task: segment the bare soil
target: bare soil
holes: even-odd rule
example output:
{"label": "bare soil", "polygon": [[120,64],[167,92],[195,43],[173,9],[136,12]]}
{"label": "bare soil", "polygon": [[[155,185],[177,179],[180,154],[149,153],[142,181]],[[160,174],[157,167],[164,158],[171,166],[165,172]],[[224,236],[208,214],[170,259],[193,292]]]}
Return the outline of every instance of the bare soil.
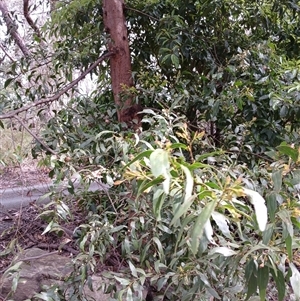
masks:
{"label": "bare soil", "polygon": [[50,182],[51,180],[48,175],[49,170],[45,168],[38,167],[38,161],[33,159],[28,159],[16,166],[10,167],[4,166],[6,167],[0,167],[0,190],[2,189],[13,188],[23,186],[29,186],[37,184],[46,183]]}
{"label": "bare soil", "polygon": [[[54,233],[43,235],[42,234],[48,223],[38,216],[42,212],[42,208],[33,202],[27,207],[16,210],[6,210],[0,207],[0,277],[10,264],[12,259],[21,249],[25,249],[33,247],[37,247],[51,251],[61,249],[64,254],[76,254],[77,251],[73,245],[72,238],[72,233],[76,225],[65,223],[62,237]],[[44,168],[39,168],[37,160],[28,159],[19,166],[9,167],[0,167],[0,190],[3,189],[28,186],[52,182],[48,175],[49,171]]]}

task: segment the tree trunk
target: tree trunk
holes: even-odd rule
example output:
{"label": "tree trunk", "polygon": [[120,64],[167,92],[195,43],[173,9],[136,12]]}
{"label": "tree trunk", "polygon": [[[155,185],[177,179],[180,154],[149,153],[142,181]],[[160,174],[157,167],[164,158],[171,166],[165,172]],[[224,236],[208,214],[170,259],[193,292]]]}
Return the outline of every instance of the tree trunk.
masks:
{"label": "tree trunk", "polygon": [[133,86],[131,67],[131,61],[126,23],[124,12],[124,0],[103,0],[103,18],[106,32],[109,34],[111,40],[108,44],[108,51],[115,53],[110,59],[110,70],[114,100],[117,108],[118,116],[118,121],[130,124],[133,119],[141,120],[137,114],[141,110],[141,106],[133,103],[133,98],[128,89]]}

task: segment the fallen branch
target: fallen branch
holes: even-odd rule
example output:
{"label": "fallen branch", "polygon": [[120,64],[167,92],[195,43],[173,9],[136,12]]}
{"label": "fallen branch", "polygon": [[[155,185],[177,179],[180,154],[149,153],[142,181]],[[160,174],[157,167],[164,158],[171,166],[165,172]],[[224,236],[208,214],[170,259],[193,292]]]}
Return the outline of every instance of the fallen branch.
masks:
{"label": "fallen branch", "polygon": [[[55,251],[48,253],[43,254],[35,256],[27,257],[26,259],[26,257],[22,259],[17,259],[19,260],[14,261],[14,265],[15,264],[19,262],[23,262],[35,260],[46,257],[52,255],[57,254],[61,251],[58,250],[56,251]],[[4,268],[4,269],[0,271],[0,274],[2,274],[9,270],[10,267],[8,267]]]}
{"label": "fallen branch", "polygon": [[33,102],[23,107],[9,112],[5,114],[1,114],[0,116],[0,120],[7,119],[16,118],[16,115],[20,113],[28,110],[34,107],[47,104],[48,103],[58,100],[60,97],[77,84],[104,60],[108,58],[114,54],[113,52],[108,52],[104,54],[96,61],[85,71],[76,79],[69,84],[64,88],[51,97],[43,98],[38,101]]}

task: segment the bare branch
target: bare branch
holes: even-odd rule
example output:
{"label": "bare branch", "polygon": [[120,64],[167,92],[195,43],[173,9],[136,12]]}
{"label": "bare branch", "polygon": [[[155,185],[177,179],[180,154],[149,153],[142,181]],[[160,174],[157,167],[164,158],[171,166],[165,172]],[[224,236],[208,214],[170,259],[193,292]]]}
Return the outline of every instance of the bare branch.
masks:
{"label": "bare branch", "polygon": [[36,139],[45,149],[54,155],[56,155],[56,153],[46,145],[43,141],[38,138],[36,134],[31,131],[19,117],[20,116],[16,115],[13,117],[18,120],[18,121],[30,135]]}
{"label": "bare branch", "polygon": [[161,20],[144,12],[128,6],[126,5],[125,4],[125,8],[129,10],[131,10],[140,14],[143,15],[147,16],[147,17],[156,21],[160,21]]}
{"label": "bare branch", "polygon": [[23,10],[24,16],[27,22],[31,27],[34,31],[38,37],[41,37],[40,31],[39,29],[33,21],[30,15],[29,14],[29,0],[23,0]]}
{"label": "bare branch", "polygon": [[9,112],[5,114],[0,115],[0,120],[5,119],[16,118],[16,115],[20,113],[28,110],[31,108],[49,103],[57,100],[64,94],[69,90],[75,86],[79,82],[88,74],[94,69],[104,60],[108,58],[114,54],[114,52],[108,52],[104,54],[96,61],[85,71],[76,79],[69,84],[58,92],[52,96],[45,98],[41,98],[39,101],[33,102],[23,107]]}
{"label": "bare branch", "polygon": [[30,55],[30,53],[27,47],[24,43],[22,39],[19,35],[17,30],[17,26],[12,19],[9,12],[5,1],[3,0],[1,0],[0,3],[0,10],[2,13],[3,18],[5,22],[9,33],[22,52],[26,57]]}
{"label": "bare branch", "polygon": [[15,62],[13,58],[8,54],[4,47],[0,44],[0,47],[1,49],[9,59],[13,62]]}

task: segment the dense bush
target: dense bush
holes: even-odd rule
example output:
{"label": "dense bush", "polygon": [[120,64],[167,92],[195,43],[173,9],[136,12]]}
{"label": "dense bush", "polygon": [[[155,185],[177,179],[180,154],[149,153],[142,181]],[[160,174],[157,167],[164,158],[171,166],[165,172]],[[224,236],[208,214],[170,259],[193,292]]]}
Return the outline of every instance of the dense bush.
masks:
{"label": "dense bush", "polygon": [[[113,300],[145,300],[145,290],[157,300],[207,300],[212,297],[224,300],[240,300],[259,294],[261,300],[265,300],[269,283],[275,283],[279,300],[283,300],[289,279],[296,294],[299,287],[297,265],[293,255],[299,245],[299,204],[297,194],[299,174],[298,163],[299,150],[284,144],[266,155],[270,159],[261,159],[259,164],[250,171],[245,164],[239,164],[234,153],[213,149],[209,138],[202,132],[190,132],[183,118],[167,110],[160,115],[148,109],[144,121],[151,125],[150,129],[137,134],[127,131],[120,133],[108,130],[91,135],[80,132],[64,132],[64,141],[71,139],[85,145],[85,153],[72,143],[66,144],[60,157],[52,160],[53,174],[59,175],[63,170],[76,171],[84,181],[104,181],[112,187],[91,197],[87,196],[80,198],[79,204],[87,215],[86,223],[79,226],[74,234],[81,252],[75,260],[77,267],[75,275],[68,280],[73,288],[86,282],[90,284],[93,273],[98,270],[106,270],[102,274],[106,279],[102,289],[111,294]],[[83,157],[89,160],[89,167],[81,169]],[[72,170],[69,161],[65,162],[66,154],[72,159]],[[80,292],[74,289],[74,299]],[[108,171],[104,166],[110,166]]]}

